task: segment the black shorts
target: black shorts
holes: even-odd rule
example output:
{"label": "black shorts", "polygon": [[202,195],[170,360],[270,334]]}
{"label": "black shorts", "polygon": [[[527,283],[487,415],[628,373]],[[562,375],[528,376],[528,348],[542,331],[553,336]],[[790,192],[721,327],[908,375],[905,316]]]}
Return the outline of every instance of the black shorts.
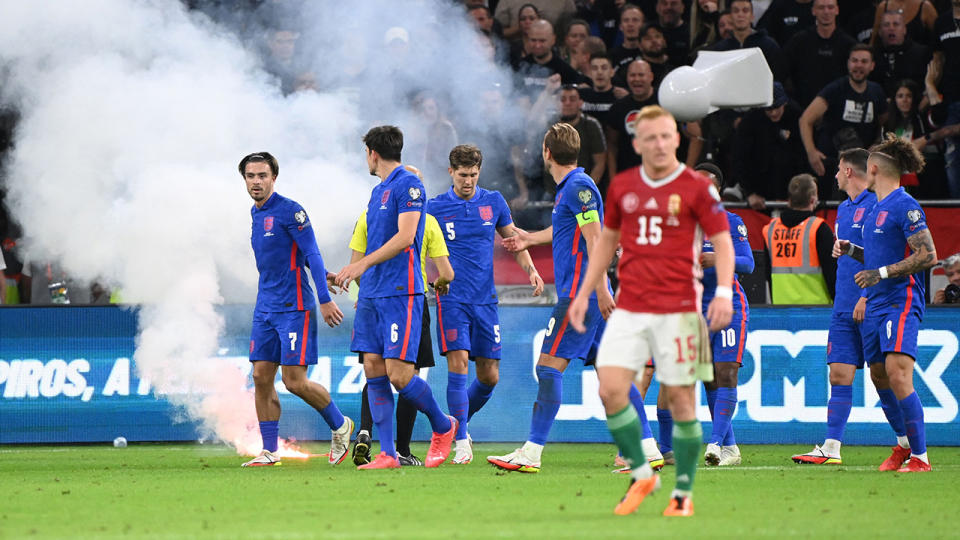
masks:
{"label": "black shorts", "polygon": [[[415,369],[435,367],[435,361],[430,328],[431,320],[428,305],[424,301],[422,318],[420,342],[417,359],[415,363]],[[364,353],[360,352],[358,355],[358,362],[363,365],[363,357]]]}

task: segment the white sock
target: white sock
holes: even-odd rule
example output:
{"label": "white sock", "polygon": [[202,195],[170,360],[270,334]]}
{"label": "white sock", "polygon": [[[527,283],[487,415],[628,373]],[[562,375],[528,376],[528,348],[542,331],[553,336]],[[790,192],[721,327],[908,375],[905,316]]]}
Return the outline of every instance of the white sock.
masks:
{"label": "white sock", "polygon": [[908,436],[897,436],[897,442],[900,447],[909,449],[910,447],[909,441],[907,437]]}
{"label": "white sock", "polygon": [[841,442],[835,439],[826,439],[821,449],[829,455],[834,456],[839,456],[840,452]]}
{"label": "white sock", "polygon": [[530,458],[534,461],[540,461],[542,453],[544,446],[539,444],[533,443],[528,441],[524,443],[524,444],[521,450],[526,456]]}
{"label": "white sock", "polygon": [[692,498],[692,492],[690,491],[681,490],[677,489],[674,489],[671,494],[671,498],[679,497]]}
{"label": "white sock", "polygon": [[641,466],[631,470],[631,477],[635,480],[639,480],[649,478],[655,473],[651,467],[648,462],[644,462]]}
{"label": "white sock", "polygon": [[921,460],[929,465],[929,461],[928,459],[927,452],[925,452],[921,454],[911,454],[911,457],[915,457]]}
{"label": "white sock", "polygon": [[654,438],[650,437],[642,440],[642,449],[646,458],[649,460],[651,458],[662,457],[661,453]]}
{"label": "white sock", "polygon": [[739,455],[740,451],[739,452],[739,447],[736,445],[732,445],[730,446],[723,446],[722,449],[735,454]]}

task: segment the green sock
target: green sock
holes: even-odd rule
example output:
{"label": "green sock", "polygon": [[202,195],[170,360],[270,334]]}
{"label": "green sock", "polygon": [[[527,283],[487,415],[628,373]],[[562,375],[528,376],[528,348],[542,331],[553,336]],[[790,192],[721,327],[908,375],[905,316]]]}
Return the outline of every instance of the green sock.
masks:
{"label": "green sock", "polygon": [[696,420],[688,421],[675,421],[673,429],[673,446],[676,462],[676,489],[687,494],[691,493],[702,443],[702,431],[700,423]]}
{"label": "green sock", "polygon": [[634,469],[646,463],[646,461],[642,447],[642,428],[636,410],[632,404],[628,404],[624,409],[617,413],[607,416],[608,427],[624,459],[630,467]]}

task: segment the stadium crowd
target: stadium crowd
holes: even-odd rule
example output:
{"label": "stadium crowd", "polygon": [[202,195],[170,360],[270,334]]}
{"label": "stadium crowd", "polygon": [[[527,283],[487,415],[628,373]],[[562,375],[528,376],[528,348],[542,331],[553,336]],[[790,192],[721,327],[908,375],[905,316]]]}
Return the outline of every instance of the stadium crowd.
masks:
{"label": "stadium crowd", "polygon": [[[901,182],[917,200],[960,199],[960,0],[580,0],[447,0],[462,5],[463,16],[476,27],[478,51],[513,73],[512,83],[492,84],[478,95],[484,126],[449,107],[452,97],[433,90],[429,80],[407,81],[401,94],[392,97],[417,115],[413,125],[405,126],[404,162],[418,165],[426,178],[446,183],[447,152],[459,142],[476,142],[483,148],[485,187],[503,192],[520,227],[537,228],[548,224],[555,186],[544,170],[539,143],[545,128],[560,120],[575,126],[582,140],[579,162],[604,193],[615,173],[640,164],[632,146],[633,120],[643,106],[658,103],[657,89],[670,70],[693,63],[699,52],[760,47],[774,75],[773,104],[765,108],[717,111],[699,121],[681,124],[680,160],[692,166],[709,161],[722,171],[724,200],[740,201],[755,210],[769,212],[768,201],[787,201],[789,180],[802,173],[815,175],[820,200],[842,200],[834,177],[839,153],[849,148],[868,147],[889,132],[911,140],[922,151],[928,165],[921,173],[905,175]],[[284,94],[346,88],[364,72],[362,61],[335,74],[319,72],[303,53],[314,31],[297,15],[305,0],[183,0],[189,9],[205,13],[262,53],[262,63]],[[17,225],[5,216],[0,179],[0,231],[8,285],[32,272],[16,255]],[[401,25],[383,33],[383,49],[399,60],[416,37]],[[7,112],[0,119],[0,153],[9,147],[17,115]],[[32,270],[47,275],[41,290],[60,281],[55,265]],[[90,302],[109,300],[101,287],[90,291]],[[29,303],[31,294],[20,285],[20,302]]]}

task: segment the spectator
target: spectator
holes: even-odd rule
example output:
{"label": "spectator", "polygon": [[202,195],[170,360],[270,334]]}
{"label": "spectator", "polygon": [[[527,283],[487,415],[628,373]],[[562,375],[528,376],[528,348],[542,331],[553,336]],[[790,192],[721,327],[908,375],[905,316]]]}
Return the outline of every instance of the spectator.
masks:
{"label": "spectator", "polygon": [[[567,123],[574,127],[580,136],[580,152],[578,158],[578,166],[583,167],[596,184],[600,184],[606,168],[606,142],[601,125],[594,117],[583,115],[582,110],[583,103],[577,88],[571,85],[566,85],[561,89],[560,98],[560,117],[549,123],[550,126],[559,121]],[[550,177],[548,186],[555,189],[555,184]]]}
{"label": "spectator", "polygon": [[632,4],[625,4],[621,10],[619,27],[623,37],[622,43],[610,51],[610,56],[614,66],[614,70],[618,71],[640,57],[640,33],[645,21],[643,13],[640,8]]}
{"label": "spectator", "polygon": [[[497,3],[494,13],[495,18],[503,26],[503,34],[506,39],[518,39],[523,33],[524,25],[539,19],[545,19],[555,26],[561,23],[565,17],[569,17],[576,13],[576,7],[573,0],[501,0]],[[537,17],[531,19],[528,7],[533,7]]]}
{"label": "spectator", "polygon": [[265,62],[265,70],[279,79],[281,91],[286,95],[293,92],[297,75],[303,70],[296,60],[297,52],[297,43],[301,34],[291,29],[276,29],[268,31],[265,42],[268,53]]}
{"label": "spectator", "polygon": [[913,41],[925,44],[931,43],[933,39],[935,22],[938,16],[937,12],[930,0],[883,0],[876,6],[870,44],[875,46],[879,43],[878,36],[881,30],[884,14],[888,12],[898,12],[902,14],[907,34]]}
{"label": "spectator", "polygon": [[708,49],[714,51],[725,51],[756,47],[760,48],[776,80],[782,80],[782,64],[780,46],[762,30],[754,30],[751,25],[752,19],[752,4],[750,0],[731,0],[730,9],[733,26],[733,32],[731,37],[718,41]]}
{"label": "spectator", "polygon": [[[713,42],[715,43],[720,40],[728,39],[733,37],[734,28],[732,15],[728,9],[721,12],[717,22],[717,40]],[[705,48],[708,50],[713,50],[709,48],[714,44],[712,43]]]}
{"label": "spectator", "polygon": [[411,129],[408,133],[409,140],[407,153],[408,160],[420,168],[428,193],[436,193],[443,189],[449,181],[447,173],[449,150],[458,144],[457,132],[453,125],[444,115],[436,98],[429,94],[421,94],[414,103],[415,109],[419,116],[416,129]]}
{"label": "spectator", "polygon": [[503,38],[503,29],[501,24],[493,16],[489,8],[482,4],[475,4],[468,7],[468,12],[473,19],[478,29],[485,34],[489,36],[495,36],[499,38]]}
{"label": "spectator", "polygon": [[815,21],[811,8],[813,0],[773,0],[764,14],[757,23],[758,28],[765,29],[768,35],[780,45],[785,45],[793,35],[813,25]]}
{"label": "spectator", "polygon": [[577,69],[577,66],[573,60],[574,55],[580,45],[589,35],[589,24],[585,21],[581,19],[573,19],[568,23],[559,52],[561,59]]}
{"label": "spectator", "polygon": [[608,155],[608,175],[611,179],[619,172],[638,166],[641,162],[640,156],[635,152],[632,142],[634,134],[634,120],[644,106],[658,104],[657,97],[653,87],[653,73],[649,64],[642,60],[635,60],[627,66],[627,82],[629,95],[614,102],[608,111],[606,128]]}
{"label": "spectator", "polygon": [[654,74],[654,89],[658,88],[665,75],[675,68],[668,53],[667,42],[662,28],[658,25],[654,23],[647,23],[641,31],[640,40],[640,44],[641,58],[649,63]]}
{"label": "spectator", "polygon": [[850,48],[855,44],[855,40],[837,27],[838,7],[838,0],[813,0],[812,9],[816,24],[793,35],[784,48],[784,57],[790,80],[794,89],[793,93],[802,107],[806,107],[824,86],[846,73],[846,61]]}
{"label": "spectator", "polygon": [[830,226],[826,221],[816,216],[814,210],[818,203],[817,180],[809,174],[800,174],[791,179],[788,188],[789,195],[788,208],[763,228],[764,245],[769,261],[772,304],[831,304],[835,293],[836,273],[836,261],[831,254],[835,238]]}
{"label": "spectator", "polygon": [[876,68],[871,74],[871,79],[881,84],[888,97],[893,97],[897,86],[903,79],[910,79],[918,84],[922,83],[926,73],[926,68],[931,58],[931,52],[928,46],[915,42],[906,35],[906,27],[903,20],[903,14],[897,11],[884,13],[880,29],[880,44],[877,48]]}
{"label": "spectator", "polygon": [[[936,21],[934,48],[934,56],[925,79],[926,93],[931,106],[939,105],[947,110],[944,125],[952,125],[960,123],[960,32],[957,21],[960,17],[960,2],[955,0],[952,4],[952,11],[946,13]],[[945,162],[949,190],[951,198],[960,198],[960,138],[955,134],[946,139]]]}
{"label": "spectator", "polygon": [[581,81],[589,86],[591,80],[590,73],[590,58],[595,54],[606,55],[606,46],[600,38],[593,36],[589,36],[579,44],[573,53],[571,67],[575,69],[580,76]]}
{"label": "spectator", "polygon": [[682,0],[657,0],[656,9],[659,24],[666,42],[666,53],[671,63],[675,65],[682,65],[686,63],[690,47],[690,27],[683,18],[685,6]]}
{"label": "spectator", "polygon": [[562,84],[575,84],[583,82],[582,76],[552,52],[555,39],[552,24],[545,20],[541,19],[534,22],[529,31],[528,46],[529,55],[517,64],[517,87],[520,93],[531,100],[535,100],[546,86],[546,81],[551,75],[559,74]]}
{"label": "spectator", "polygon": [[927,121],[928,116],[920,113],[919,108],[922,96],[919,85],[909,79],[905,79],[895,86],[894,96],[884,131],[909,140],[922,142],[924,144],[914,144],[922,151],[926,164],[921,173],[904,173],[901,178],[901,185],[907,187],[909,192],[917,199],[933,199],[947,197],[947,191],[943,157],[938,144],[926,144],[932,137],[933,128]]}
{"label": "spectator", "polygon": [[[873,32],[873,26],[876,10],[877,0],[862,0],[859,2],[848,0],[844,2],[844,8],[840,14],[841,24],[846,32],[851,36],[859,43],[870,43]],[[863,4],[861,5],[850,5],[848,8],[848,4]]]}
{"label": "spectator", "polygon": [[[856,147],[867,148],[876,141],[887,116],[887,102],[883,90],[878,84],[866,79],[874,67],[873,53],[869,46],[857,43],[851,49],[847,62],[848,76],[836,79],[825,87],[804,111],[799,124],[802,140],[810,166],[820,179],[822,193],[831,195],[836,187],[831,173],[836,166],[836,158],[840,150]],[[815,135],[814,129],[816,124],[821,124]]]}
{"label": "spectator", "polygon": [[516,66],[521,60],[529,55],[529,32],[534,22],[540,20],[539,10],[533,4],[525,4],[520,8],[518,22],[519,33],[510,38],[505,37],[508,41],[510,52],[510,62],[512,66]]}
{"label": "spectator", "polygon": [[689,49],[692,53],[687,57],[692,60],[693,54],[698,50],[710,45],[719,39],[717,25],[719,18],[725,7],[725,0],[697,0],[692,3],[690,19],[690,40]]}
{"label": "spectator", "polygon": [[960,305],[960,252],[945,259],[941,264],[948,281],[948,285],[942,289],[937,290],[934,294],[932,301],[933,304],[945,304]]}
{"label": "spectator", "polygon": [[804,169],[798,122],[802,110],[795,101],[790,100],[781,84],[775,82],[771,107],[753,109],[745,114],[737,128],[734,140],[733,179],[737,181],[751,208],[761,211],[766,209],[766,200],[785,200],[787,196],[787,186],[790,179]]}
{"label": "spectator", "polygon": [[616,87],[612,84],[613,69],[611,60],[608,56],[601,54],[593,54],[590,60],[590,74],[592,82],[592,88],[581,88],[580,93],[583,103],[582,110],[599,121],[603,127],[607,125],[607,114],[613,104],[616,100],[626,96],[630,93],[624,88]]}
{"label": "spectator", "polygon": [[508,111],[506,90],[498,85],[492,85],[481,93],[478,115],[473,116],[466,122],[467,127],[461,140],[477,142],[483,153],[483,187],[499,191],[512,206],[521,207],[526,204],[529,196],[520,159],[524,143],[522,131],[518,126],[515,117]]}

